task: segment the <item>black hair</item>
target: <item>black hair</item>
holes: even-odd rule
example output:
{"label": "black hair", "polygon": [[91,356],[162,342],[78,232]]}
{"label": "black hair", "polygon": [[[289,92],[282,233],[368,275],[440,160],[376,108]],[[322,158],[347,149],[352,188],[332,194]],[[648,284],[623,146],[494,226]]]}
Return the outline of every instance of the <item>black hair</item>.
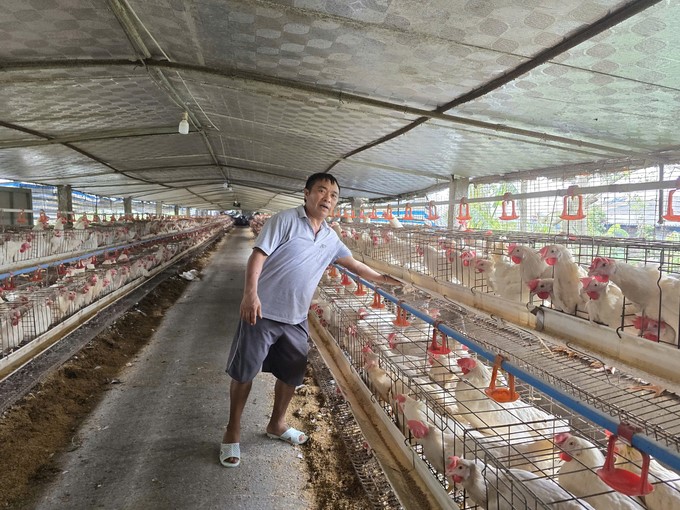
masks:
{"label": "black hair", "polygon": [[311,191],[315,183],[319,181],[328,181],[332,184],[338,185],[338,192],[340,188],[339,184],[336,178],[332,175],[328,173],[320,172],[311,175],[308,178],[305,185],[305,189]]}

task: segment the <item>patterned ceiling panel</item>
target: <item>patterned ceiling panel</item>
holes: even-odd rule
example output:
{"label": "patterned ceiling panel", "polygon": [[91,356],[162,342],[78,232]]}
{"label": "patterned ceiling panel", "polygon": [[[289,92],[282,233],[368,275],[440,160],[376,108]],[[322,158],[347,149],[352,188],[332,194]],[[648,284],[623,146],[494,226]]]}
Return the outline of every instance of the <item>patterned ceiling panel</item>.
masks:
{"label": "patterned ceiling panel", "polygon": [[559,57],[556,62],[541,66],[517,80],[479,99],[456,108],[452,113],[481,120],[506,123],[517,127],[532,128],[594,142],[603,142],[640,151],[641,153],[680,146],[676,132],[677,120],[680,116],[680,62],[677,58],[677,49],[680,45],[680,4],[664,2],[615,27]]}
{"label": "patterned ceiling panel", "polygon": [[107,77],[89,78],[68,77],[56,80],[16,81],[4,84],[0,92],[0,109],[3,113],[3,120],[51,136],[106,130],[179,125],[182,109],[175,106],[150,78],[145,70],[125,67],[126,73],[120,73],[121,68]]}
{"label": "patterned ceiling panel", "polygon": [[[528,2],[520,0],[505,2],[470,2],[466,0],[437,0],[428,3],[426,9],[419,0],[401,0],[340,2],[336,0],[254,1],[206,1],[179,6],[170,0],[135,0],[131,5],[146,27],[151,29],[161,49],[148,42],[152,51],[176,61],[195,62],[218,68],[231,67],[259,73],[412,104],[434,107],[483,84],[545,48],[559,42],[570,32],[605,15],[610,9],[625,2],[600,0]],[[192,34],[192,44],[186,44],[177,37],[178,33]]]}
{"label": "patterned ceiling panel", "polygon": [[0,150],[6,146],[14,146],[21,145],[20,141],[29,143],[42,140],[42,138],[8,127],[4,127],[0,126]]}
{"label": "patterned ceiling panel", "polygon": [[130,176],[155,182],[162,182],[174,185],[181,183],[188,186],[193,186],[192,181],[209,181],[222,183],[224,179],[221,171],[214,166],[207,166],[203,167],[189,167],[171,170],[165,169],[138,171],[129,171],[125,173]]}
{"label": "patterned ceiling panel", "polygon": [[[363,152],[356,157],[366,161],[403,169],[412,169],[433,174],[445,178],[452,174],[469,177],[496,174],[585,162],[593,160],[595,154],[587,155],[576,149],[569,149],[545,146],[536,140],[528,140],[509,135],[505,136],[452,127],[450,124],[446,125],[429,122],[401,136]],[[388,171],[381,168],[379,175],[383,175]],[[595,159],[604,159],[603,155]]]}
{"label": "patterned ceiling panel", "polygon": [[48,182],[52,179],[62,177],[66,178],[92,174],[104,174],[112,172],[112,170],[66,147],[59,145],[48,145],[39,147],[23,148],[16,148],[0,150],[0,166],[3,178],[30,181],[39,180]]}
{"label": "patterned ceiling panel", "polygon": [[355,164],[350,159],[341,162],[333,168],[332,173],[338,180],[341,185],[341,198],[358,197],[376,198],[381,196],[402,194],[417,189],[424,189],[439,182],[433,178],[392,171],[384,168],[372,167],[367,163]]}
{"label": "patterned ceiling panel", "polygon": [[104,139],[74,144],[94,156],[122,170],[131,170],[167,166],[171,167],[178,166],[214,163],[207,148],[202,136],[197,133],[191,133],[187,135],[173,134]]}
{"label": "patterned ceiling panel", "polygon": [[414,117],[399,112],[347,103],[341,100],[301,92],[294,89],[251,82],[247,83],[211,78],[211,84],[191,79],[175,85],[187,95],[186,102],[193,100],[202,106],[198,116],[203,126],[220,132],[218,138],[211,132],[211,142],[218,153],[226,155],[232,165],[244,162],[276,164],[286,171],[302,168],[310,172],[323,170],[339,157],[371,140],[377,139],[408,124]]}
{"label": "patterned ceiling panel", "polygon": [[0,2],[0,37],[2,41],[0,48],[0,59],[7,61],[30,59],[63,58],[126,58],[134,55],[124,33],[106,2],[100,2],[64,0],[49,0],[31,1],[12,0]]}

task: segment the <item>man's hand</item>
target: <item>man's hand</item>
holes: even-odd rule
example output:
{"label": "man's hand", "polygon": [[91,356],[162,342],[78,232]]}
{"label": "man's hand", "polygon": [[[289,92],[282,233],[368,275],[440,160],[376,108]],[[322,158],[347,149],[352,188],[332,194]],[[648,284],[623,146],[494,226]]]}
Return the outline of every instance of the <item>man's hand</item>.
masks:
{"label": "man's hand", "polygon": [[261,308],[261,304],[257,293],[246,293],[243,297],[240,307],[240,316],[243,321],[251,325],[255,325],[258,317],[262,319]]}

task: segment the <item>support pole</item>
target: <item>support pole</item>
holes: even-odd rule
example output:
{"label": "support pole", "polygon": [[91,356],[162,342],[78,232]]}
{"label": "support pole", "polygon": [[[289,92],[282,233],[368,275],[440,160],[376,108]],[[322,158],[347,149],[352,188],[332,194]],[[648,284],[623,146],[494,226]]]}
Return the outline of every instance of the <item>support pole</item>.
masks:
{"label": "support pole", "polygon": [[73,205],[72,200],[72,187],[69,185],[58,185],[57,190],[58,210],[69,220],[68,224],[72,226],[73,223],[72,220]]}

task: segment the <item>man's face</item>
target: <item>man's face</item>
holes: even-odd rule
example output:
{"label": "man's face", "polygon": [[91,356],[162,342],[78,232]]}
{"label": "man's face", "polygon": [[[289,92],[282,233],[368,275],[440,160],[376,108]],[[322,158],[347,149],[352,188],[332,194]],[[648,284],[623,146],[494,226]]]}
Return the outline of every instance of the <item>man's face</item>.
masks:
{"label": "man's face", "polygon": [[308,216],[320,219],[324,219],[332,214],[335,207],[338,201],[339,195],[339,189],[337,185],[325,180],[321,180],[314,183],[311,190],[304,188],[305,202],[305,207]]}

